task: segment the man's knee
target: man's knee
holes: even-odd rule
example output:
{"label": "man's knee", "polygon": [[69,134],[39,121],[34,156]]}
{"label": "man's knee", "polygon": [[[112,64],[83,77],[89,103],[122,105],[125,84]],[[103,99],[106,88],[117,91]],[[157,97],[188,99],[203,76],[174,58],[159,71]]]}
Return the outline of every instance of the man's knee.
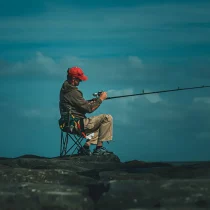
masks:
{"label": "man's knee", "polygon": [[113,117],[109,114],[103,114],[103,120],[106,122],[112,122],[113,121]]}
{"label": "man's knee", "polygon": [[109,114],[106,115],[106,116],[109,122],[110,120],[110,122],[113,121],[113,117]]}

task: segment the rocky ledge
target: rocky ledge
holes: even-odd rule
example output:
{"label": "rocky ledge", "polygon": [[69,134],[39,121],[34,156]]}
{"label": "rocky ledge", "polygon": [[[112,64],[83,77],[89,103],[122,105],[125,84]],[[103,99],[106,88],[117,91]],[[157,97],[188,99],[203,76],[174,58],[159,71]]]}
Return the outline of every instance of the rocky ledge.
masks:
{"label": "rocky ledge", "polygon": [[0,158],[0,209],[3,210],[108,210],[148,210],[157,209],[168,210],[183,209],[187,210],[200,209],[210,209],[210,162],[201,162],[189,164],[182,164],[177,166],[172,164],[166,163],[134,161],[126,162],[121,162],[119,158],[113,154],[113,155],[97,157],[95,156],[86,157],[82,156],[70,156],[63,158],[56,157],[52,158],[39,157],[31,155],[27,155],[15,158]]}

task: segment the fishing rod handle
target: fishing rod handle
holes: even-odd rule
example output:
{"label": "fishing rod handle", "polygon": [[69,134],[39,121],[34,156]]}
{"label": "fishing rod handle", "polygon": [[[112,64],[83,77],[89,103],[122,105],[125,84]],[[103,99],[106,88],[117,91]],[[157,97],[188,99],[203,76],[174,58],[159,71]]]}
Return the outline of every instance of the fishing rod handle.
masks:
{"label": "fishing rod handle", "polygon": [[100,97],[101,93],[105,91],[100,90],[102,91],[99,91],[95,93],[93,93],[93,96],[96,97]]}

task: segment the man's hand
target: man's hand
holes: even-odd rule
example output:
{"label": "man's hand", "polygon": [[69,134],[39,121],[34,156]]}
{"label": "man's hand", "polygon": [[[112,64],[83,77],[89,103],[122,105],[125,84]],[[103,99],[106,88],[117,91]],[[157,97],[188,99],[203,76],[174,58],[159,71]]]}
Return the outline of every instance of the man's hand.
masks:
{"label": "man's hand", "polygon": [[96,100],[96,98],[95,98],[88,100],[89,105],[90,104],[93,104]]}
{"label": "man's hand", "polygon": [[100,98],[102,101],[106,99],[107,97],[107,93],[106,92],[102,92],[100,95]]}

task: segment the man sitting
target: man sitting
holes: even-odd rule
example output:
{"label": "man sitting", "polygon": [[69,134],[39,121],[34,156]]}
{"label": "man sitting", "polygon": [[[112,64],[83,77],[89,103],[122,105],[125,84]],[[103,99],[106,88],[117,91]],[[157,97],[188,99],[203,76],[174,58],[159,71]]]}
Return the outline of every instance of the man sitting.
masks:
{"label": "man sitting", "polygon": [[[78,87],[81,81],[86,81],[88,78],[84,74],[82,69],[78,67],[71,67],[73,68],[68,68],[67,73],[67,80],[63,84],[60,91],[60,101],[59,106],[61,116],[68,111],[70,107],[72,115],[76,118],[82,119],[84,124],[84,130],[85,134],[91,136],[91,139],[87,139],[87,140],[83,147],[77,152],[82,155],[89,155],[93,154],[94,155],[104,155],[112,153],[108,151],[104,146],[103,148],[103,142],[112,140],[113,130],[113,119],[111,115],[107,114],[103,114],[87,118],[85,114],[94,112],[101,104],[107,97],[107,92],[101,92],[100,97],[89,100],[85,100],[83,97],[83,93],[78,89]],[[91,143],[97,146],[91,154],[90,147]]]}

